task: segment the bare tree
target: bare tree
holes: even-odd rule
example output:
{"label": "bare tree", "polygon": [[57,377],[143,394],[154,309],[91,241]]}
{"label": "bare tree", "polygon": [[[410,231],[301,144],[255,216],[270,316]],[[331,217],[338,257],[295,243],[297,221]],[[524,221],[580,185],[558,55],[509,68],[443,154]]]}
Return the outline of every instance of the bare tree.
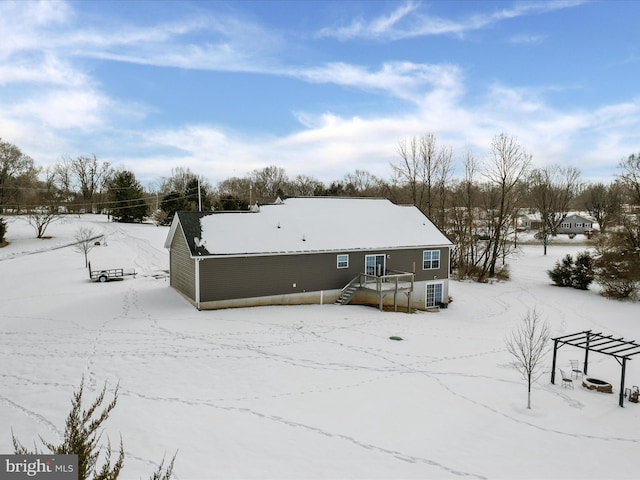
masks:
{"label": "bare tree", "polygon": [[467,278],[473,274],[478,259],[479,243],[479,237],[477,217],[477,210],[479,191],[476,180],[478,168],[478,162],[469,152],[464,160],[465,173],[464,178],[457,183],[452,195],[452,205],[450,218],[452,223],[446,231],[455,245],[452,257],[458,278]]}
{"label": "bare tree", "polygon": [[74,179],[72,167],[72,160],[68,157],[63,157],[60,161],[53,166],[51,170],[47,175],[51,182],[55,184],[59,191],[61,198],[64,203],[73,202],[75,194],[74,189]]}
{"label": "bare tree", "polygon": [[75,232],[75,240],[74,249],[84,255],[85,263],[85,267],[88,267],[88,253],[96,247],[96,241],[103,237],[96,232],[92,227],[79,227]]}
{"label": "bare tree", "polygon": [[435,167],[435,182],[437,205],[435,212],[436,216],[434,220],[437,225],[441,228],[445,228],[445,222],[447,202],[448,184],[450,183],[453,173],[452,148],[442,147],[438,152]]}
{"label": "bare tree", "polygon": [[415,137],[399,142],[396,150],[401,159],[391,165],[394,176],[394,183],[402,186],[406,186],[409,191],[412,203],[433,220],[440,228],[444,226],[446,195],[446,187],[451,178],[453,172],[452,163],[452,151],[450,147],[442,147],[438,149],[434,133],[428,133],[421,137]]}
{"label": "bare tree", "polygon": [[609,185],[601,183],[592,184],[587,186],[583,193],[584,197],[584,204],[589,214],[593,216],[599,225],[601,233],[606,233],[608,227],[613,224],[620,218],[622,203],[622,195],[619,183],[614,182]]}
{"label": "bare tree", "polygon": [[252,184],[250,178],[232,177],[218,183],[215,191],[215,195],[218,199],[225,198],[231,198],[236,199],[244,203],[249,204],[253,203],[254,199],[252,193]]}
{"label": "bare tree", "polygon": [[578,169],[574,167],[563,168],[557,165],[553,165],[543,168],[533,170],[530,175],[530,186],[529,191],[532,204],[541,217],[541,227],[537,237],[543,242],[544,255],[548,254],[547,249],[551,236],[556,235],[557,228],[568,213],[569,205],[580,189],[579,181],[580,173]]}
{"label": "bare tree", "polygon": [[528,310],[520,325],[519,324],[505,340],[508,353],[512,354],[513,360],[512,365],[517,369],[527,383],[528,392],[527,399],[527,408],[531,410],[531,390],[532,384],[538,380],[543,373],[542,364],[548,352],[548,342],[550,338],[550,328],[548,324],[540,319],[540,314],[535,308],[532,310]]}
{"label": "bare tree", "polygon": [[70,200],[72,196],[72,192],[76,194],[83,207],[88,210],[92,210],[94,204],[99,201],[100,193],[113,172],[108,162],[99,162],[96,156],[81,156],[74,158],[64,157],[55,165],[55,179],[56,185],[60,192]]}
{"label": "bare tree", "polygon": [[324,183],[313,177],[305,175],[297,175],[290,184],[291,195],[300,196],[313,196],[324,190]]}
{"label": "bare tree", "polygon": [[630,199],[630,203],[637,205],[640,205],[640,154],[633,154],[628,157],[620,161],[619,166],[621,172],[618,176],[622,184],[625,188],[626,192]]}
{"label": "bare tree", "polygon": [[31,207],[27,212],[26,217],[28,222],[36,231],[37,238],[44,238],[44,235],[49,225],[59,219],[61,216],[58,211],[54,206],[40,206],[36,207]]}
{"label": "bare tree", "polygon": [[182,167],[176,167],[171,169],[171,175],[168,177],[162,177],[159,191],[165,194],[172,191],[183,193],[186,192],[189,183],[192,179],[197,178],[197,175],[188,168]]}
{"label": "bare tree", "polygon": [[488,230],[488,242],[482,268],[478,280],[483,282],[487,276],[491,277],[495,275],[497,261],[500,256],[505,257],[508,252],[508,234],[514,223],[515,216],[524,190],[523,182],[531,164],[531,156],[524,151],[514,138],[502,133],[494,138],[491,145],[491,156],[483,173],[487,181],[485,192],[485,208],[487,212]]}
{"label": "bare tree", "polygon": [[289,185],[289,180],[285,170],[283,168],[272,165],[259,169],[253,170],[249,175],[252,185],[254,200],[263,202],[272,201],[287,194],[287,190]]}
{"label": "bare tree", "polygon": [[349,195],[356,196],[364,196],[368,197],[375,196],[380,196],[386,187],[385,182],[376,176],[367,171],[359,169],[357,169],[352,172],[346,174],[343,178],[345,189]]}
{"label": "bare tree", "polygon": [[424,212],[426,192],[424,165],[421,161],[419,145],[419,141],[415,136],[408,140],[406,139],[400,142],[397,147],[397,152],[401,159],[391,165],[394,176],[394,182],[402,185],[406,185],[410,193],[412,204]]}

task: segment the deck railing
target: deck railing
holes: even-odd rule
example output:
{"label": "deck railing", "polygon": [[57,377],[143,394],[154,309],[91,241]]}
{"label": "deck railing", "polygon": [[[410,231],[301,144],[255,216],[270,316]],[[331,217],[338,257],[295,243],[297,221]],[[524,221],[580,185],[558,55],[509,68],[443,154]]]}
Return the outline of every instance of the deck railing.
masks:
{"label": "deck railing", "polygon": [[378,291],[387,290],[393,290],[397,291],[402,290],[406,290],[413,291],[415,275],[412,273],[388,270],[385,275],[372,275],[364,273],[360,274],[359,285],[362,288],[374,289]]}

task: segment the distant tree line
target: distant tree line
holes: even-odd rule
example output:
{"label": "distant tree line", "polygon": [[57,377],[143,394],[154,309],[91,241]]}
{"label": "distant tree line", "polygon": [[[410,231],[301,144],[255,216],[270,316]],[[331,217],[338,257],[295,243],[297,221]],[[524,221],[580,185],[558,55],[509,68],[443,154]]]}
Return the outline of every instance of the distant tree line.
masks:
{"label": "distant tree line", "polygon": [[455,276],[483,282],[495,277],[508,277],[507,258],[517,249],[518,217],[524,212],[538,215],[541,226],[536,234],[545,252],[569,210],[587,210],[599,224],[601,233],[597,245],[597,257],[608,259],[637,285],[640,277],[630,260],[637,261],[640,250],[640,154],[634,154],[620,161],[617,173],[609,184],[581,182],[578,168],[553,165],[533,169],[531,155],[512,137],[503,132],[491,140],[489,156],[479,161],[470,151],[462,154],[463,175],[454,178],[453,149],[449,146],[439,144],[433,132],[399,141],[396,150],[396,160],[391,162],[389,178],[383,179],[363,170],[356,170],[328,183],[307,175],[288,176],[283,168],[273,165],[254,170],[241,177],[230,177],[213,185],[205,178],[184,167],[173,168],[169,176],[159,178],[152,189],[145,190],[130,170],[113,168],[108,162],[99,161],[95,155],[63,158],[52,167],[40,168],[16,146],[0,140],[0,214],[27,214],[40,237],[48,223],[63,213],[100,212],[110,214],[115,221],[137,222],[150,215],[158,224],[169,224],[178,210],[246,210],[256,203],[267,203],[291,196],[332,196],[385,197],[396,203],[414,205],[427,215],[455,244],[451,261]]}

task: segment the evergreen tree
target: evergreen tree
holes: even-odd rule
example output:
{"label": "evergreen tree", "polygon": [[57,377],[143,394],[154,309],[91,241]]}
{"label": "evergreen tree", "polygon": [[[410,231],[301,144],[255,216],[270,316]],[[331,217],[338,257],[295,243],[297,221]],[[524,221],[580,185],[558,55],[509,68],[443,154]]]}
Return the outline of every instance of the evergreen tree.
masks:
{"label": "evergreen tree", "polygon": [[202,211],[210,211],[212,206],[210,197],[206,182],[201,182],[196,176],[188,181],[185,192],[186,198],[191,207],[190,210],[199,210],[200,203],[202,207]]}
{"label": "evergreen tree", "polygon": [[598,253],[594,263],[596,280],[602,287],[602,295],[609,298],[621,299],[636,298],[640,289],[640,251],[634,247],[630,247],[621,234],[609,235],[598,247]]}
{"label": "evergreen tree", "polygon": [[249,204],[244,200],[240,198],[229,195],[227,195],[219,198],[215,205],[215,209],[218,210],[234,211],[237,210],[249,210]]}
{"label": "evergreen tree", "polygon": [[553,270],[549,270],[547,273],[555,285],[563,287],[567,287],[572,286],[572,279],[574,267],[574,261],[572,256],[568,254],[560,261],[557,261]]}
{"label": "evergreen tree", "polygon": [[148,211],[148,207],[144,199],[143,188],[137,180],[133,172],[126,170],[121,170],[114,175],[112,179],[108,182],[108,194],[110,201],[110,210],[115,221],[124,222],[138,222],[142,221]]}
{"label": "evergreen tree", "polygon": [[575,262],[572,256],[568,254],[560,261],[556,262],[554,269],[547,272],[549,276],[555,285],[563,287],[571,287],[583,290],[587,290],[589,286],[594,280],[594,260],[588,252],[584,251],[578,253]]}
{"label": "evergreen tree", "polygon": [[578,252],[572,274],[571,282],[573,287],[582,290],[587,290],[589,286],[594,280],[594,260],[588,251]]}
{"label": "evergreen tree", "polygon": [[5,238],[7,230],[7,224],[5,220],[1,217],[0,218],[0,246],[5,242]]}
{"label": "evergreen tree", "polygon": [[165,221],[166,224],[171,223],[176,212],[186,210],[190,210],[190,204],[185,195],[176,191],[172,191],[165,196],[162,200],[160,204],[160,209],[166,213],[167,217]]}

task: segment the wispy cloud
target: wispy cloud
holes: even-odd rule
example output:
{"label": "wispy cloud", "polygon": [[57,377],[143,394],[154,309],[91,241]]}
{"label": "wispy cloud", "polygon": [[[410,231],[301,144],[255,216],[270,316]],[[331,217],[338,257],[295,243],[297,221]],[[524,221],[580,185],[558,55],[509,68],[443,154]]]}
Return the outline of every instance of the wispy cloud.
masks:
{"label": "wispy cloud", "polygon": [[68,61],[64,60],[53,54],[45,53],[37,56],[28,55],[0,64],[0,86],[12,84],[33,85],[53,85],[69,87],[81,87],[92,83],[91,79],[88,75],[71,65]]}
{"label": "wispy cloud", "polygon": [[[399,139],[432,131],[443,144],[451,145],[457,157],[469,150],[482,158],[493,135],[504,131],[516,135],[527,150],[532,149],[535,162],[552,162],[579,156],[583,163],[595,165],[605,159],[613,165],[638,142],[636,125],[640,124],[640,101],[622,102],[592,111],[555,109],[539,88],[514,88],[507,85],[477,86],[473,103],[468,101],[466,72],[457,65],[382,60],[378,65],[335,60],[317,65],[285,62],[286,43],[280,35],[257,23],[229,16],[195,15],[156,24],[85,25],[71,5],[61,2],[0,3],[0,29],[10,32],[9,39],[0,43],[0,86],[20,86],[19,95],[0,94],[0,131],[20,144],[40,146],[28,152],[42,155],[39,160],[56,161],[77,138],[91,138],[93,145],[108,142],[105,133],[129,128],[122,119],[145,115],[145,106],[128,106],[109,96],[97,78],[92,76],[87,58],[184,69],[254,73],[291,78],[310,84],[330,84],[403,100],[407,108],[394,113],[369,111],[366,115],[342,114],[303,104],[296,107],[295,117],[301,122],[298,129],[282,136],[251,136],[210,124],[190,124],[188,120],[162,130],[132,130],[118,137],[123,144],[110,147],[119,160],[137,162],[134,169],[149,180],[181,163],[217,181],[271,164],[285,165],[290,174],[306,173],[330,181],[336,170],[345,173],[360,167],[384,178]],[[455,20],[426,15],[423,4],[409,1],[378,17],[353,21],[345,26],[323,30],[323,35],[342,39],[359,38],[391,39],[444,34],[460,36],[505,20],[575,6],[582,2],[534,2],[510,4],[499,10]],[[520,35],[510,38],[512,42],[535,43],[544,37]],[[140,160],[129,152],[147,148]],[[576,139],[583,150],[575,151]]]}
{"label": "wispy cloud", "polygon": [[385,36],[390,32],[395,31],[398,24],[420,6],[416,2],[408,1],[387,15],[380,16],[368,21],[360,18],[353,20],[348,26],[327,27],[320,30],[317,36],[324,37],[334,37],[343,40],[360,37],[374,37]]}
{"label": "wispy cloud", "polygon": [[540,14],[573,7],[583,4],[584,0],[575,0],[557,1],[517,2],[506,8],[502,8],[488,13],[481,13],[469,15],[461,19],[449,19],[423,13],[421,9],[421,4],[411,1],[405,3],[388,14],[368,20],[359,18],[344,26],[325,27],[317,34],[321,37],[331,37],[341,40],[347,40],[359,38],[398,40],[406,38],[441,35],[452,35],[462,37],[465,33],[485,28],[505,20],[529,15]]}
{"label": "wispy cloud", "polygon": [[461,73],[459,68],[453,65],[437,65],[417,64],[409,62],[390,62],[384,64],[378,71],[372,71],[364,67],[345,63],[332,63],[319,67],[307,69],[291,69],[289,74],[308,82],[317,83],[332,83],[338,85],[348,86],[365,90],[386,92],[391,95],[415,103],[420,103],[421,99],[425,92],[434,89],[447,90],[451,95],[459,94],[461,89],[460,77]]}
{"label": "wispy cloud", "polygon": [[526,34],[521,34],[512,36],[508,39],[509,43],[520,45],[537,45],[541,44],[546,40],[546,36],[542,35]]}

